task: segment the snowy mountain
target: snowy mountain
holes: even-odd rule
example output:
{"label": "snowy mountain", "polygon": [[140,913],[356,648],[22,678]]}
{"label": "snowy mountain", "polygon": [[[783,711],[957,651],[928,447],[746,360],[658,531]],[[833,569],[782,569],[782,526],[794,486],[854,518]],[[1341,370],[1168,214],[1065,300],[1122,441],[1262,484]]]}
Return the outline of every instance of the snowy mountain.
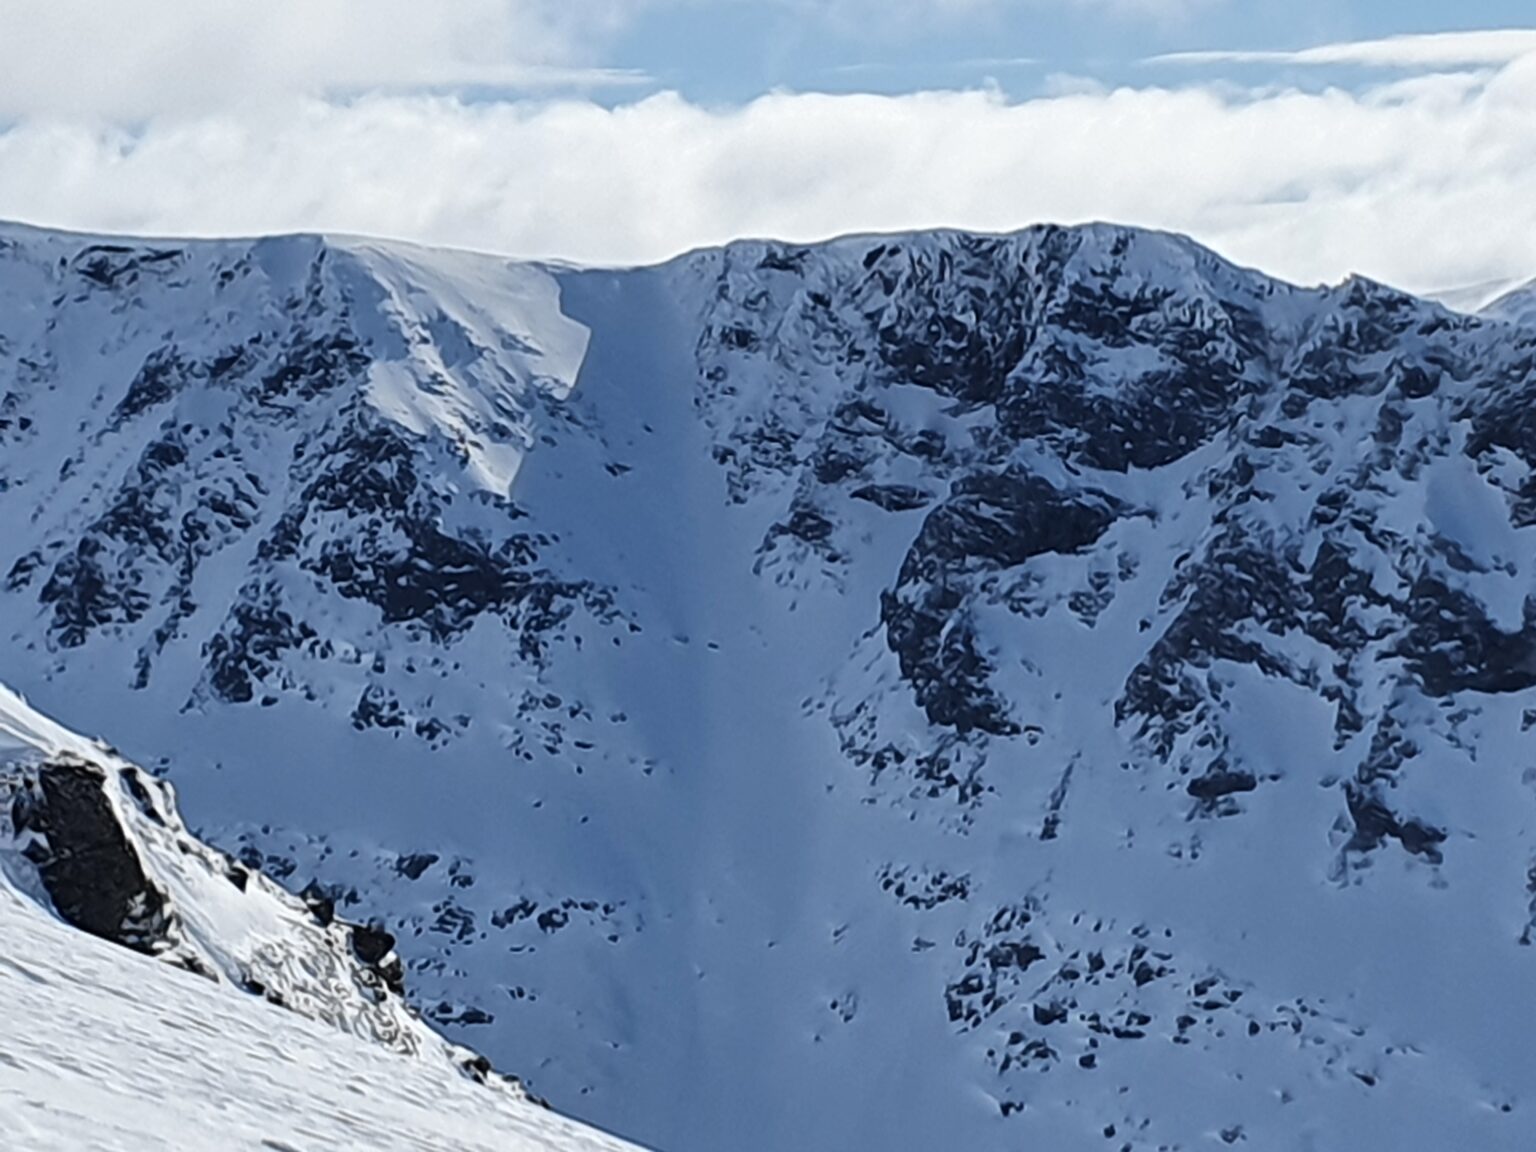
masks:
{"label": "snowy mountain", "polygon": [[1447,290],[1436,291],[1426,294],[1424,299],[1440,304],[1453,311],[1469,314],[1479,313],[1524,284],[1524,279],[1500,278]]}
{"label": "snowy mountain", "polygon": [[386,932],[335,920],[332,908],[303,902],[191,836],[180,820],[171,790],[102,746],[66,731],[0,688],[0,997],[7,1026],[0,1047],[0,1116],[8,1147],[35,1152],[71,1149],[295,1149],[321,1139],[327,1149],[496,1149],[620,1151],[622,1146],[537,1107],[515,1082],[494,1074],[482,1057],[442,1041],[399,1001],[400,965]]}
{"label": "snowy mountain", "polygon": [[1364,280],[1304,291],[1237,268],[1182,238],[1097,225],[988,238],[947,232],[798,246],[746,242],[643,270],[578,270],[330,237],[191,243],[106,240],[9,229],[0,247],[0,677],[172,780],[200,834],[230,853],[393,933],[420,1011],[567,1112],[667,1150],[1298,1147],[1530,1147],[1536,1048],[1520,1009],[1532,965],[1536,574],[1536,334],[1494,319],[1462,316]]}
{"label": "snowy mountain", "polygon": [[1527,282],[1511,288],[1487,304],[1479,311],[1489,318],[1527,326],[1536,321],[1536,282]]}

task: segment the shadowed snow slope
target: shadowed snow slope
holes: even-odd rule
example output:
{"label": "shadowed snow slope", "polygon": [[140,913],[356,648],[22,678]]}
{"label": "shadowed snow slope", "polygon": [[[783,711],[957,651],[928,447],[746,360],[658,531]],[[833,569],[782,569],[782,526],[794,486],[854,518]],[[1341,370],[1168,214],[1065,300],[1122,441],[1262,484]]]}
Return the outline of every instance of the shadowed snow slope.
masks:
{"label": "shadowed snow slope", "polygon": [[[5,1024],[0,1039],[0,1124],[7,1148],[36,1152],[262,1149],[622,1152],[620,1144],[547,1112],[469,1053],[444,1043],[391,996],[378,968],[361,962],[350,930],[191,838],[179,821],[169,790],[96,744],[64,731],[0,688],[0,801],[15,823],[0,819],[0,994]],[[112,896],[121,896],[127,916],[105,915]],[[52,906],[79,926],[71,928],[49,913]]]}
{"label": "shadowed snow slope", "polygon": [[1527,1025],[1536,852],[1536,333],[1492,318],[1462,316],[1364,280],[1304,291],[1233,266],[1181,237],[1100,227],[849,239],[812,247],[746,242],[646,270],[574,270],[335,238],[152,243],[0,230],[0,676],[171,781],[209,843],[396,936],[413,1005],[563,1110],[669,1151],[1179,1148],[1529,1149],[1536,1126],[1536,1034]]}

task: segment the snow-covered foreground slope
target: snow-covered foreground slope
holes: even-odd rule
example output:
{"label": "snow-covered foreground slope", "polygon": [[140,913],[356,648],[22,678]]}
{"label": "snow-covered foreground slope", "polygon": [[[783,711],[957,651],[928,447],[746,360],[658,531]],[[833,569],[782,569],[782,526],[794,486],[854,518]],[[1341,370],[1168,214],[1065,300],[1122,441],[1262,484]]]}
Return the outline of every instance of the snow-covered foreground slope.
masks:
{"label": "snow-covered foreground slope", "polygon": [[[26,1152],[225,1150],[394,1149],[451,1152],[621,1152],[621,1144],[541,1109],[467,1053],[445,1044],[393,1001],[373,970],[349,954],[345,929],[192,839],[181,825],[168,791],[98,745],[64,730],[0,688],[0,793],[9,817],[28,812],[34,819],[0,829],[0,1127],[6,1148]],[[131,884],[129,923],[97,917],[89,935],[52,914],[49,893],[68,902],[62,912],[89,920],[100,900]],[[58,783],[85,781],[85,792],[64,795],[37,782]],[[85,794],[105,800],[94,823]]]}
{"label": "snow-covered foreground slope", "polygon": [[550,1112],[487,1090],[439,1065],[400,1056],[251,998],[74,931],[52,919],[10,886],[0,886],[0,1001],[6,1013],[0,1040],[0,1119],[7,1147],[26,1152],[208,1152],[292,1152],[395,1149],[426,1152],[602,1152],[623,1146]]}
{"label": "snow-covered foreground slope", "polygon": [[122,244],[14,230],[0,267],[0,633],[11,641],[0,674],[173,779],[201,832],[297,889],[315,882],[353,919],[385,918],[422,1011],[565,1110],[669,1151],[814,1149],[1318,1147],[1530,1147],[1536,1050],[1522,1007],[1532,965],[1536,691],[1536,335],[1496,320],[1462,317],[1363,280],[1311,292],[1238,269],[1178,237],[1096,227],[850,240],[812,248],[750,242],[635,271],[572,271],[346,240]]}
{"label": "snow-covered foreground slope", "polygon": [[383,928],[340,921],[328,900],[301,900],[225,854],[198,841],[183,824],[171,786],[146,775],[103,745],[84,739],[32,710],[22,698],[0,685],[0,842],[9,881],[83,931],[218,982],[227,982],[269,1002],[407,1055],[428,1054],[471,1073],[482,1063],[473,1053],[454,1049],[423,1024],[401,999],[401,965],[391,936]]}
{"label": "snow-covered foreground slope", "polygon": [[7,1149],[122,1152],[175,1149],[405,1149],[621,1152],[622,1145],[532,1104],[517,1085],[488,1073],[483,1060],[443,1042],[389,994],[383,952],[364,964],[351,929],[197,842],[180,822],[170,791],[99,745],[70,733],[0,687],[0,910],[0,1125]]}

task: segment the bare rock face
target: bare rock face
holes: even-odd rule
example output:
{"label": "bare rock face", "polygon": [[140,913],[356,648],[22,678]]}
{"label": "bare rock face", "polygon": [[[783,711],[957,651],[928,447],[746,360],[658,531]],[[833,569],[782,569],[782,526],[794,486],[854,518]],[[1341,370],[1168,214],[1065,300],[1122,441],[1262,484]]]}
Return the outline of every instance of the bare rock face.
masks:
{"label": "bare rock face", "polygon": [[67,922],[86,932],[151,955],[166,951],[176,944],[175,927],[165,894],[151,881],[103,789],[107,775],[101,767],[65,757],[45,762],[12,801],[12,823],[16,832],[27,835],[26,858],[36,866],[52,905]]}
{"label": "bare rock face", "polygon": [[1093,493],[1065,494],[1036,476],[1007,472],[966,476],[954,482],[949,497],[928,515],[902,566],[895,589],[883,597],[882,616],[889,644],[931,722],[963,733],[979,731],[999,735],[1016,735],[1022,729],[1008,714],[1007,704],[987,685],[988,667],[967,622],[954,625],[952,617],[965,605],[967,584],[983,574],[1018,568],[1037,555],[1077,553],[1095,542],[1117,517],[1118,502]]}

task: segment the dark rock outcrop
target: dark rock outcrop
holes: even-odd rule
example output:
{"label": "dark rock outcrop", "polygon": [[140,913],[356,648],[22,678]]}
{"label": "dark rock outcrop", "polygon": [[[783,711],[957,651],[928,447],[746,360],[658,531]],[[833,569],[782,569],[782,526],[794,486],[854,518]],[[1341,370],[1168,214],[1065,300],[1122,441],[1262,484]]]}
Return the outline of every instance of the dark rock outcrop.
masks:
{"label": "dark rock outcrop", "polygon": [[53,906],[66,921],[88,933],[147,954],[157,954],[173,947],[176,926],[165,895],[149,878],[104,790],[106,775],[102,769],[72,758],[58,757],[45,762],[37,771],[33,782],[13,800],[12,824],[17,832],[31,835],[23,854],[35,865]]}

